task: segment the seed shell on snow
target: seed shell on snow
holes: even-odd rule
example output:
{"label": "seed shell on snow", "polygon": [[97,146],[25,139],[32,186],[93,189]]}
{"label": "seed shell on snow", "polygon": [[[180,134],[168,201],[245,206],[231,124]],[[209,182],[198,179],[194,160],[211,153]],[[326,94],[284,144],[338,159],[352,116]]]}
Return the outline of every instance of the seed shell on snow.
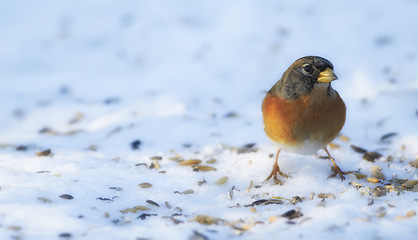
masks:
{"label": "seed shell on snow", "polygon": [[59,196],[61,198],[70,200],[74,198],[72,195],[68,194],[63,194]]}
{"label": "seed shell on snow", "polygon": [[178,164],[181,166],[192,166],[200,164],[202,161],[198,159],[189,159],[191,160],[180,161]]}
{"label": "seed shell on snow", "polygon": [[379,183],[380,181],[380,180],[374,177],[369,177],[365,180],[371,183]]}
{"label": "seed shell on snow", "polygon": [[147,182],[142,183],[138,184],[139,187],[144,188],[151,188],[152,186],[153,185]]}
{"label": "seed shell on snow", "polygon": [[215,182],[215,185],[220,186],[224,184],[228,181],[228,177],[226,176],[223,177],[219,179]]}
{"label": "seed shell on snow", "polygon": [[47,157],[52,157],[52,153],[50,149],[46,149],[46,150],[38,152],[35,153],[36,156],[40,157],[44,157],[49,156]]}
{"label": "seed shell on snow", "polygon": [[216,171],[217,169],[213,167],[209,166],[202,166],[198,165],[200,166],[193,166],[193,169],[196,171]]}
{"label": "seed shell on snow", "polygon": [[359,153],[363,153],[363,154],[367,152],[367,150],[365,149],[351,144],[350,146],[355,152]]}
{"label": "seed shell on snow", "polygon": [[160,207],[160,205],[154,201],[152,200],[147,200],[146,203],[153,205],[157,207]]}
{"label": "seed shell on snow", "polygon": [[331,198],[335,199],[336,198],[334,194],[330,193],[320,193],[316,196],[319,198],[324,199]]}

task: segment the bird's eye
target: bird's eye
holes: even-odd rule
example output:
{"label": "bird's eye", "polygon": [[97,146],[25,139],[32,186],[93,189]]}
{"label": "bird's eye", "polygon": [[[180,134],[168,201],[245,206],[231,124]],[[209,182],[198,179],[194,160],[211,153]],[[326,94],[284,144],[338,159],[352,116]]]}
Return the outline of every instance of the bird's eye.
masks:
{"label": "bird's eye", "polygon": [[308,73],[312,73],[313,69],[312,65],[308,64],[307,64],[303,65],[303,67],[304,71]]}

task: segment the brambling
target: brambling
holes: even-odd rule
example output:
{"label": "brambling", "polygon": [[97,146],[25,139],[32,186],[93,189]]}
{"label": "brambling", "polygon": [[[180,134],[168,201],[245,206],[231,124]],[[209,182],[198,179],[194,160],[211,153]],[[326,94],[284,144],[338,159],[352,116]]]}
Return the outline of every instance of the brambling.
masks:
{"label": "brambling", "polygon": [[286,178],[291,177],[281,172],[278,163],[278,157],[281,150],[307,155],[316,153],[319,149],[323,149],[327,154],[333,165],[332,169],[334,173],[329,177],[334,177],[338,174],[343,181],[347,173],[342,171],[331,156],[327,149],[327,145],[335,139],[344,125],[346,116],[346,107],[338,92],[332,88],[331,82],[339,78],[334,74],[332,63],[326,59],[316,56],[306,56],[295,61],[284,73],[280,80],[269,90],[264,99],[262,105],[262,109],[265,133],[278,147],[276,158],[271,172],[265,181],[267,181],[273,177],[276,184],[283,184],[278,178],[278,174]]}

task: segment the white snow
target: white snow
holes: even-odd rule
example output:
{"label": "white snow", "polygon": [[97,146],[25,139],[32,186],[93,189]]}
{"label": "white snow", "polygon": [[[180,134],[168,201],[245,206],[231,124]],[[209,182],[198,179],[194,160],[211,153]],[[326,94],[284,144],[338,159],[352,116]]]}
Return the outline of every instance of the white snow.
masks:
{"label": "white snow", "polygon": [[[417,216],[404,217],[407,213],[418,212],[418,188],[406,190],[397,182],[398,189],[380,197],[374,196],[373,189],[397,179],[418,180],[418,172],[410,163],[418,159],[418,27],[418,2],[409,0],[391,1],[205,1],[182,0],[178,1],[36,1],[23,0],[0,2],[0,123],[0,239],[307,239],[411,239],[418,234]],[[359,170],[370,178],[373,166],[379,166],[385,177],[380,183],[371,183],[350,173],[345,181],[327,178],[331,173],[329,160],[317,158],[325,152],[310,156],[281,152],[279,162],[282,171],[292,176],[281,186],[263,182],[271,170],[276,150],[262,130],[261,103],[266,92],[294,60],[305,55],[318,55],[331,60],[339,80],[332,83],[347,105],[347,120],[342,132],[350,141],[338,138],[333,142],[341,147],[329,150],[343,170]],[[195,171],[189,166],[179,166],[175,159],[200,159],[201,165],[215,167],[216,171]],[[351,144],[383,154],[374,162],[369,162],[351,148]],[[218,224],[206,225],[193,221],[200,214],[219,219]],[[282,204],[246,206],[258,200],[284,198]],[[290,220],[280,215],[295,208],[304,215]],[[238,153],[238,148],[255,142],[254,151]],[[153,156],[161,156],[160,169],[150,168]],[[135,206],[145,206],[151,210],[122,213]],[[38,157],[35,153],[51,148],[52,156]],[[226,175],[229,179],[221,187],[214,183]],[[140,139],[139,149],[133,150],[130,143]],[[398,133],[382,142],[381,137],[389,133]],[[27,151],[16,151],[18,146],[27,146]],[[138,187],[145,182],[152,184],[150,188]],[[289,202],[298,195],[303,202]],[[352,181],[364,186],[356,190]],[[143,213],[152,214],[144,219],[138,218]],[[73,199],[60,198],[64,194],[72,195]],[[159,207],[149,204],[147,199],[158,203]],[[320,194],[331,194],[323,201]],[[42,129],[54,134],[39,133]],[[176,224],[170,217],[181,222]]]}

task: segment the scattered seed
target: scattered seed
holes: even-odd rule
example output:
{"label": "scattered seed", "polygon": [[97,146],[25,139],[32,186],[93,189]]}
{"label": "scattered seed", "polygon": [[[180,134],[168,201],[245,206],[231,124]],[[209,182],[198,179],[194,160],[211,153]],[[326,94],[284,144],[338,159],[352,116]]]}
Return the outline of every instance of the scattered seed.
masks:
{"label": "scattered seed", "polygon": [[199,171],[216,171],[217,169],[213,167],[209,166],[204,166],[198,165],[200,166],[195,166],[194,167],[193,166],[194,170]]}
{"label": "scattered seed", "polygon": [[194,190],[190,189],[183,191],[182,194],[193,194],[194,192]]}
{"label": "scattered seed", "polygon": [[157,207],[160,207],[160,205],[154,201],[150,200],[147,200],[146,203],[148,203]]}
{"label": "scattered seed", "polygon": [[269,223],[273,223],[274,222],[278,219],[280,218],[276,216],[271,216],[268,218],[269,222]]}
{"label": "scattered seed", "polygon": [[139,187],[144,188],[151,188],[152,186],[153,185],[147,182],[142,183],[138,184]]}
{"label": "scattered seed", "polygon": [[224,115],[226,116],[223,117],[228,118],[237,118],[238,116],[238,114],[234,112],[230,112]]}
{"label": "scattered seed", "polygon": [[367,177],[367,175],[357,172],[355,173],[354,174],[358,180],[363,179]]}
{"label": "scattered seed", "polygon": [[109,187],[109,189],[117,191],[121,191],[124,190],[120,187]]}
{"label": "scattered seed", "polygon": [[168,203],[170,202],[165,201],[165,206],[169,209],[171,209],[172,208],[170,204]]}
{"label": "scattered seed", "polygon": [[151,210],[151,209],[145,206],[139,205],[135,206],[132,208],[142,211]]}
{"label": "scattered seed", "polygon": [[109,201],[114,201],[112,199],[108,198],[99,197],[97,198],[96,199],[96,200]]}
{"label": "scattered seed", "polygon": [[161,168],[157,160],[153,160],[153,165],[155,168],[155,169],[159,170]]}
{"label": "scattered seed", "polygon": [[341,134],[338,136],[340,140],[348,142],[349,140],[350,142],[350,138],[344,135]]}
{"label": "scattered seed", "polygon": [[355,152],[360,153],[365,153],[368,151],[365,149],[351,144],[350,146]]}
{"label": "scattered seed", "polygon": [[74,198],[72,195],[68,194],[63,194],[59,196],[60,198],[67,199],[69,200]]}
{"label": "scattered seed", "polygon": [[303,215],[300,211],[300,209],[298,208],[294,209],[288,211],[281,215],[281,217],[285,217],[289,219],[290,220],[296,218],[302,217]]}
{"label": "scattered seed", "polygon": [[39,157],[44,157],[49,156],[47,157],[52,157],[52,154],[50,149],[48,149],[43,151],[37,152],[34,154]]}
{"label": "scattered seed", "polygon": [[418,184],[418,180],[412,180],[408,181],[402,184],[402,188],[403,187],[407,189],[410,189],[414,187]]}
{"label": "scattered seed", "polygon": [[162,157],[160,156],[154,156],[149,159],[153,160],[162,160]]}
{"label": "scattered seed", "polygon": [[138,150],[141,144],[141,141],[139,140],[135,140],[129,145],[131,145],[131,149],[134,150]]}
{"label": "scattered seed", "polygon": [[392,132],[393,133],[388,133],[384,135],[380,138],[380,141],[385,142],[390,142],[391,138],[397,135],[398,135],[398,133]]}
{"label": "scattered seed", "polygon": [[415,168],[418,168],[418,158],[414,161],[409,162],[409,165]]}
{"label": "scattered seed", "polygon": [[217,180],[214,184],[218,186],[220,186],[226,183],[228,179],[228,177],[226,176],[224,177],[223,177]]}
{"label": "scattered seed", "polygon": [[368,161],[373,162],[377,159],[383,156],[379,153],[375,152],[366,152],[365,154],[364,152],[363,159],[364,159]]}
{"label": "scattered seed", "polygon": [[146,163],[139,163],[135,164],[135,166],[143,166],[148,167]]}
{"label": "scattered seed", "polygon": [[46,127],[44,128],[43,128],[40,130],[39,131],[40,134],[57,135],[59,135],[59,133],[47,127]]}
{"label": "scattered seed", "polygon": [[378,183],[381,181],[378,179],[373,177],[369,177],[365,180],[371,183]]}
{"label": "scattered seed", "polygon": [[71,238],[72,237],[71,233],[62,233],[58,235],[60,236],[58,237],[63,238]]}
{"label": "scattered seed", "polygon": [[217,162],[217,159],[213,158],[214,159],[207,160],[206,163],[211,164],[213,164]]}
{"label": "scattered seed", "polygon": [[144,213],[140,215],[136,218],[139,219],[143,220],[146,219],[148,217],[153,216],[157,216],[157,214],[152,214]]}
{"label": "scattered seed", "polygon": [[110,216],[111,215],[107,212],[104,213],[105,218],[109,218]]}
{"label": "scattered seed", "polygon": [[16,151],[26,151],[28,148],[29,147],[22,145],[20,145],[16,147]]}
{"label": "scattered seed", "polygon": [[320,193],[316,196],[319,198],[324,199],[331,198],[335,199],[336,198],[334,194],[330,193]]}
{"label": "scattered seed", "polygon": [[260,199],[255,201],[250,204],[244,205],[246,207],[250,207],[258,205],[262,205],[279,204],[283,204],[283,201],[278,199]]}
{"label": "scattered seed", "polygon": [[382,171],[382,168],[378,166],[372,166],[372,173],[371,177],[376,178],[381,180],[385,180],[385,176],[384,175],[381,171]]}
{"label": "scattered seed", "polygon": [[202,161],[198,159],[189,159],[191,160],[180,161],[178,164],[181,166],[191,166],[200,164]]}
{"label": "scattered seed", "polygon": [[252,181],[250,181],[250,183],[246,190],[246,191],[248,194],[254,185],[254,182]]}
{"label": "scattered seed", "polygon": [[200,215],[195,216],[191,221],[197,222],[204,225],[209,225],[216,224],[216,225],[222,222],[224,222],[224,220],[207,215],[200,214]]}
{"label": "scattered seed", "polygon": [[411,210],[412,211],[408,211],[405,216],[407,218],[409,218],[417,215],[415,211]]}
{"label": "scattered seed", "polygon": [[6,228],[13,231],[18,231],[22,230],[22,227],[16,225],[12,225]]}

